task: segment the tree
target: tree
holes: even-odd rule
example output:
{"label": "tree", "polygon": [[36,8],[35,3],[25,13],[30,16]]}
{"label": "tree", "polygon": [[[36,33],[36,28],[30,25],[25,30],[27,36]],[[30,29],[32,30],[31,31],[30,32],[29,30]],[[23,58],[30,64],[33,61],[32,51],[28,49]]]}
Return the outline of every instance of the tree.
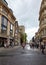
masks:
{"label": "tree", "polygon": [[22,34],[21,32],[21,45],[24,41],[25,44],[27,40],[27,34],[25,33]]}
{"label": "tree", "polygon": [[24,33],[24,40],[25,44],[27,40],[27,35],[28,34]]}

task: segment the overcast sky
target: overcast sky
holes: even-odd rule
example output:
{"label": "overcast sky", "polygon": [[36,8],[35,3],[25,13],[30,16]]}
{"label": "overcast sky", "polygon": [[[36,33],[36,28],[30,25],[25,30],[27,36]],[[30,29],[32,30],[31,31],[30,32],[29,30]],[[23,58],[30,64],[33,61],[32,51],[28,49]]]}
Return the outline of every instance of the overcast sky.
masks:
{"label": "overcast sky", "polygon": [[33,36],[34,36],[38,29],[39,25],[39,21],[38,20],[40,7],[41,0],[5,0],[8,2],[8,6],[12,9],[15,16],[16,17],[19,24],[20,25],[24,25],[25,27],[25,32],[27,33],[28,37],[27,37],[29,41]]}

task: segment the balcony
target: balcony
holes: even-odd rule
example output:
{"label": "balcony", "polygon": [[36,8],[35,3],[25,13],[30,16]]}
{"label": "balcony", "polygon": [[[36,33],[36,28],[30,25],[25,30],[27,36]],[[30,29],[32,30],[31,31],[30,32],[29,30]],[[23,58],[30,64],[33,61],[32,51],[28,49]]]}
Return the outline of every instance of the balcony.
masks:
{"label": "balcony", "polygon": [[7,19],[8,17],[8,13],[0,10],[0,13],[6,17]]}
{"label": "balcony", "polygon": [[44,34],[43,33],[42,38],[46,38],[46,34]]}
{"label": "balcony", "polygon": [[45,28],[46,28],[46,21],[44,21],[42,22],[41,20],[40,29]]}
{"label": "balcony", "polygon": [[44,3],[41,8],[42,8],[42,9],[46,7],[46,2],[44,2]]}
{"label": "balcony", "polygon": [[46,1],[45,4],[42,5],[40,11],[40,15],[44,10],[45,8],[46,10]]}

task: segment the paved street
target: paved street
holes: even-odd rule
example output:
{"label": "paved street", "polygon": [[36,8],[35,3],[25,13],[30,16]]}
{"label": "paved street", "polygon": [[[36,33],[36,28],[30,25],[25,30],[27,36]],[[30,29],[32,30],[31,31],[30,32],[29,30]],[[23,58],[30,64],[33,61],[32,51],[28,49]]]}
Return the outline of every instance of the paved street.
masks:
{"label": "paved street", "polygon": [[4,51],[0,52],[0,65],[46,65],[46,55],[43,55],[39,50],[35,49],[30,49],[29,45],[26,45],[25,50],[24,48],[24,51],[22,47],[19,47],[15,49],[15,48],[12,50],[8,51]]}

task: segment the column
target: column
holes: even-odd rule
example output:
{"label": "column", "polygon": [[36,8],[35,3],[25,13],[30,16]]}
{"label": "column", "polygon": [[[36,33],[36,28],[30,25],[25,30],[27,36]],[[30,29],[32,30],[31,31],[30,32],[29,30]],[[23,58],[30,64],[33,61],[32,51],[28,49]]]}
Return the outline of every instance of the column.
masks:
{"label": "column", "polygon": [[15,29],[14,28],[15,28],[13,24],[13,37],[14,37]]}
{"label": "column", "polygon": [[10,22],[8,20],[7,31],[7,36],[10,36]]}
{"label": "column", "polygon": [[8,46],[10,43],[10,22],[8,20],[7,32],[7,37],[8,35],[7,42]]}
{"label": "column", "polygon": [[2,17],[0,14],[0,34],[1,32],[1,23],[2,19],[1,21]]}
{"label": "column", "polygon": [[13,24],[13,41],[15,45],[15,26]]}
{"label": "column", "polygon": [[20,33],[18,33],[18,42],[20,46]]}

